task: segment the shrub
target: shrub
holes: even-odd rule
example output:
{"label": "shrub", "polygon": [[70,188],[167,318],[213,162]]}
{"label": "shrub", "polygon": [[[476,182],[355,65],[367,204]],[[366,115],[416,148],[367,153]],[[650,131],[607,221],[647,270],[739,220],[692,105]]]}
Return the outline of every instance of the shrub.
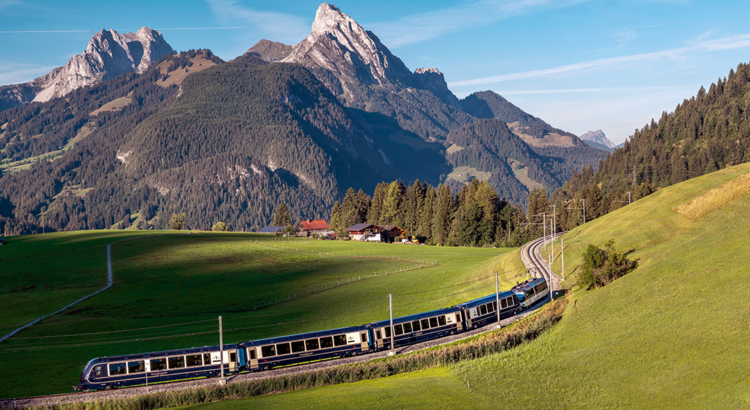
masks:
{"label": "shrub", "polygon": [[224,222],[219,222],[215,223],[212,228],[212,231],[219,232],[229,232],[230,230],[229,225]]}
{"label": "shrub", "polygon": [[578,279],[578,284],[583,288],[589,289],[598,288],[605,286],[618,278],[623,276],[637,267],[638,263],[638,259],[634,260],[630,260],[625,257],[634,250],[624,251],[615,249],[614,244],[614,240],[609,240],[605,245],[604,250],[590,243],[583,254],[583,261],[582,272]]}

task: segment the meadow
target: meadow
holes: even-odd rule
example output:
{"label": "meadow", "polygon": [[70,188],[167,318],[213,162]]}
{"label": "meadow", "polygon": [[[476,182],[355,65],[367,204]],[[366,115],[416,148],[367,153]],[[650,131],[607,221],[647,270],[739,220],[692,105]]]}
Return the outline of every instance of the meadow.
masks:
{"label": "meadow", "polygon": [[[572,290],[571,299],[560,323],[530,343],[487,357],[434,369],[381,379],[240,400],[192,406],[204,410],[233,410],[237,408],[305,408],[336,407],[381,408],[423,407],[438,408],[504,408],[525,409],[548,408],[750,408],[748,384],[750,345],[750,299],[747,290],[750,277],[746,264],[750,257],[750,195],[727,195],[723,204],[710,199],[710,209],[692,221],[675,210],[686,204],[724,186],[736,193],[736,180],[750,173],[750,163],[713,173],[666,188],[565,234],[566,287]],[[590,243],[600,246],[612,238],[618,248],[634,251],[628,257],[639,259],[639,268],[602,289],[587,291],[575,286],[575,276],[583,248]],[[557,246],[553,269],[560,274],[561,260]],[[508,253],[497,262],[509,264],[516,255]]]}
{"label": "meadow", "polygon": [[520,263],[508,263],[502,255],[518,254],[518,250],[482,248],[449,248],[409,245],[302,240],[244,233],[94,231],[11,237],[2,249],[0,276],[10,289],[29,289],[4,295],[4,326],[10,330],[106,285],[106,244],[127,239],[112,246],[113,287],[0,343],[1,368],[0,395],[4,398],[67,392],[77,381],[84,363],[93,357],[218,344],[218,315],[223,317],[226,344],[272,336],[367,323],[388,317],[388,294],[394,294],[394,316],[404,315],[448,306],[494,292],[494,274],[499,271],[503,289],[511,287],[525,271]]}

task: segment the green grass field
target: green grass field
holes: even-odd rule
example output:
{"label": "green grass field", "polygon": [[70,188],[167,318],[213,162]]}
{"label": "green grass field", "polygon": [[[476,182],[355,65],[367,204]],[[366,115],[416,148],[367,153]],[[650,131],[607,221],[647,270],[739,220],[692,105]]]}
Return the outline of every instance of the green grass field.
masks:
{"label": "green grass field", "polygon": [[[194,233],[127,231],[96,231],[10,237],[7,245],[0,248],[0,274],[9,291],[2,303],[3,327],[11,329],[54,310],[106,284],[106,244],[128,238],[139,238],[112,245],[114,287],[34,326],[0,344],[2,378],[0,388],[3,398],[66,392],[77,382],[84,363],[94,357],[217,344],[217,315],[224,318],[224,340],[229,343],[279,335],[367,323],[388,317],[388,293],[394,294],[394,314],[398,316],[444,307],[494,292],[494,272],[502,271],[503,288],[509,288],[523,269],[519,264],[507,263],[503,256],[514,253],[507,249],[434,247],[409,245],[297,240],[279,240],[275,237],[236,233]],[[192,323],[173,327],[91,335],[96,333],[179,324]],[[274,304],[254,310],[270,301]]]}
{"label": "green grass field", "polygon": [[[200,406],[204,408],[293,408],[348,407],[367,408],[441,407],[538,409],[543,408],[750,408],[750,327],[750,269],[746,268],[750,255],[750,195],[746,194],[691,222],[673,209],[750,172],[750,164],[733,167],[669,187],[566,234],[566,259],[568,275],[578,266],[582,247],[591,243],[601,246],[609,239],[615,239],[617,247],[636,250],[629,257],[641,259],[639,268],[604,288],[591,291],[580,290],[574,285],[575,277],[568,276],[567,286],[573,289],[572,299],[560,324],[531,343],[489,357],[439,369],[378,380]],[[516,255],[508,253],[497,262],[510,265]],[[558,254],[554,270],[560,272],[560,259]]]}

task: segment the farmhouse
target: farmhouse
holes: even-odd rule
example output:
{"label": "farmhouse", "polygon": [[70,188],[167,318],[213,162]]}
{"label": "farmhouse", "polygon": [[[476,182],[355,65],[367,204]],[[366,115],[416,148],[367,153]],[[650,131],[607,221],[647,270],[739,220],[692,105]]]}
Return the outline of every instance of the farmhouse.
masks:
{"label": "farmhouse", "polygon": [[325,220],[319,219],[321,220],[302,220],[296,227],[297,236],[309,236],[313,234],[321,235],[326,234],[330,231],[329,226]]}
{"label": "farmhouse", "polygon": [[358,223],[346,229],[351,239],[357,241],[389,242],[393,242],[397,238],[403,237],[407,231],[395,225],[379,225],[364,223]]}

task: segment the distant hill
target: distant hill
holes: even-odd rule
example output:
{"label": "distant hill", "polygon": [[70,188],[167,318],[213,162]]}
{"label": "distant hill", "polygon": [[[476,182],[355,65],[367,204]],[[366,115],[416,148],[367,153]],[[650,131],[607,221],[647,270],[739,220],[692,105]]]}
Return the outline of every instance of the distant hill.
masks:
{"label": "distant hill", "polygon": [[125,33],[121,34],[114,30],[102,30],[92,37],[83,53],[73,56],[66,65],[57,68],[51,72],[28,83],[0,87],[0,111],[32,102],[44,102],[66,95],[72,91],[85,86],[108,80],[124,73],[131,72],[144,73],[151,64],[166,55],[174,53],[172,47],[165,41],[160,32],[143,26],[135,33]]}
{"label": "distant hill", "polygon": [[612,142],[608,139],[606,137],[602,130],[595,131],[590,131],[580,136],[580,139],[590,146],[594,148],[599,149],[610,152],[614,151],[614,149],[618,146]]}

